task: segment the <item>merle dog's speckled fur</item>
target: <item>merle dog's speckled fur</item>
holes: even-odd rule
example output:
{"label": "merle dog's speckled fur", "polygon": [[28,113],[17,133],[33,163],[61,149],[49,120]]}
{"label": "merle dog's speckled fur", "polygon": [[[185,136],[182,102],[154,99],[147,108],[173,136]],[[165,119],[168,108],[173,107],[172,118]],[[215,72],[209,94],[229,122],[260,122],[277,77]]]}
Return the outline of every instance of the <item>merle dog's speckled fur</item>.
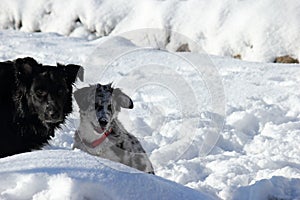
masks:
{"label": "merle dog's speckled fur", "polygon": [[[105,85],[96,84],[96,86],[92,86],[80,89],[73,94],[80,108],[80,125],[77,132],[75,133],[74,142],[74,148],[78,148],[93,155],[116,161],[148,173],[154,174],[154,170],[150,161],[144,149],[136,137],[131,134],[125,129],[117,118],[118,113],[120,112],[121,108],[133,108],[133,101],[119,89],[115,89],[111,87],[111,84]],[[112,131],[105,140],[100,144],[96,146],[91,145],[93,141],[97,140],[102,134],[110,129]]]}
{"label": "merle dog's speckled fur", "polygon": [[0,62],[0,152],[0,157],[4,157],[19,153],[27,152],[36,149],[40,149],[54,134],[54,130],[60,126],[64,121],[66,117],[72,110],[72,85],[75,81],[79,70],[83,72],[81,67],[76,65],[69,65],[47,66],[39,64],[33,58],[28,57],[17,59],[13,61]]}

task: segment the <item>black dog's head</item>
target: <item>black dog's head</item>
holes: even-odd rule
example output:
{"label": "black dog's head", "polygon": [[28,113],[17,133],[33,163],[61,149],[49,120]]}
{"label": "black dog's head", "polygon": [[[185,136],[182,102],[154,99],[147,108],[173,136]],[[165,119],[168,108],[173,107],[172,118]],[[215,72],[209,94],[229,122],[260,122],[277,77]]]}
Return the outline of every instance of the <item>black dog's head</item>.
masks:
{"label": "black dog's head", "polygon": [[130,97],[125,94],[118,88],[112,88],[110,83],[106,85],[96,84],[98,85],[80,89],[74,92],[74,96],[80,108],[81,113],[85,113],[83,114],[92,121],[93,116],[97,116],[96,117],[101,129],[107,129],[114,118],[115,119],[122,108],[133,109],[133,103]]}
{"label": "black dog's head", "polygon": [[78,73],[79,71],[82,77],[82,67],[75,65],[67,65],[57,64],[57,66],[44,66],[38,63],[33,59],[29,57],[15,60],[16,74],[16,79],[18,83],[19,91],[23,97],[23,104],[25,103],[30,113],[38,116],[41,121],[46,124],[55,124],[63,122],[67,114],[69,114],[72,110],[72,86],[76,79]]}

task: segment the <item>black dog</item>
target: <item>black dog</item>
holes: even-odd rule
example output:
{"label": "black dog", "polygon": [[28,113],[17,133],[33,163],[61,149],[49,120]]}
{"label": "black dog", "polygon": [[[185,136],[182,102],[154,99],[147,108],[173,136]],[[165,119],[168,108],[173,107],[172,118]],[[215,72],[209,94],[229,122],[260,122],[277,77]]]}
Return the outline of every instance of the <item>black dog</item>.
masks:
{"label": "black dog", "polygon": [[76,79],[78,73],[82,80],[83,72],[82,66],[74,65],[66,65],[57,64],[57,66],[45,66],[37,63],[33,58],[27,57],[12,61],[0,62],[0,157],[9,156],[15,154],[29,151],[40,148],[47,143],[51,136],[54,136],[54,130],[60,126],[64,121],[66,117],[72,110],[72,86]]}

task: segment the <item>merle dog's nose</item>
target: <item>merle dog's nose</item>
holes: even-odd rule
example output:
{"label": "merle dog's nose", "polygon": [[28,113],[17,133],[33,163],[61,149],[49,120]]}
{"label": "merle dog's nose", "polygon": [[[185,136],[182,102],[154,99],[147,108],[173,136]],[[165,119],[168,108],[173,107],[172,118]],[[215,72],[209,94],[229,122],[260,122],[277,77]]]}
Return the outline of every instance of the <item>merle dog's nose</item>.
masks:
{"label": "merle dog's nose", "polygon": [[109,122],[105,119],[100,119],[98,120],[100,125],[102,126],[106,126],[108,123]]}

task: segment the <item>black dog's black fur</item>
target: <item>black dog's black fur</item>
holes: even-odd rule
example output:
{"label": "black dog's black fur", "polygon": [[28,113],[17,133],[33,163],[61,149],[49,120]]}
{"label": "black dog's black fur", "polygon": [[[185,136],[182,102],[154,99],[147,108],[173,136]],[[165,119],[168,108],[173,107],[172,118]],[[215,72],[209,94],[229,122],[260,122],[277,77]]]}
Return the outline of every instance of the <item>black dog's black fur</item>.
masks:
{"label": "black dog's black fur", "polygon": [[48,66],[37,63],[33,58],[27,57],[12,61],[0,62],[0,158],[37,149],[39,149],[48,142],[51,136],[54,136],[54,130],[60,126],[64,121],[66,117],[72,110],[72,86],[76,79],[78,72],[83,73],[82,67],[75,65],[66,65],[57,64],[57,66]]}

